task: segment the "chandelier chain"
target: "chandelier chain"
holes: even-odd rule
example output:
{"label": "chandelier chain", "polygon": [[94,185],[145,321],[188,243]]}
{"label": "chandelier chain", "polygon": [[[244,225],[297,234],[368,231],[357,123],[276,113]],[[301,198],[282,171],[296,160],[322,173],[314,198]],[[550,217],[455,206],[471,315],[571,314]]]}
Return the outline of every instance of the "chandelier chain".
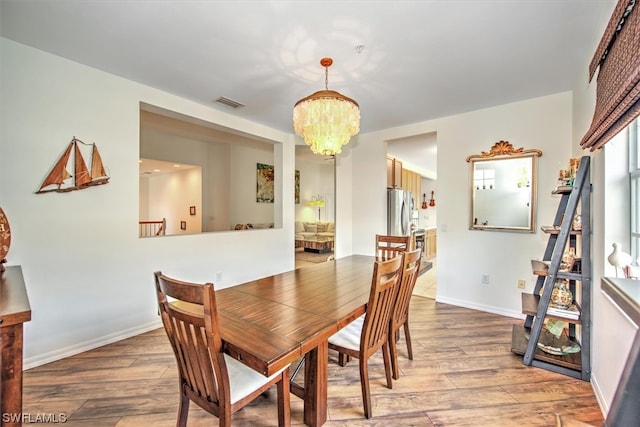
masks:
{"label": "chandelier chain", "polygon": [[328,66],[325,66],[325,90],[328,90]]}

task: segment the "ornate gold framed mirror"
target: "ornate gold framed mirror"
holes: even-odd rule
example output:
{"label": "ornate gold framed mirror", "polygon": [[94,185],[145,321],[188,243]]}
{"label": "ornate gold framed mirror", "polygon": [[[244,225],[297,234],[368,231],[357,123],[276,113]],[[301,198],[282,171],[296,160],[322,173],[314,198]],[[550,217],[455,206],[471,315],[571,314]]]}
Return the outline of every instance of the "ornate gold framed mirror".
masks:
{"label": "ornate gold framed mirror", "polygon": [[514,148],[510,142],[501,140],[495,143],[488,152],[468,156],[466,161],[470,163],[470,187],[471,203],[470,230],[509,231],[534,233],[535,225],[537,194],[537,158],[542,156],[542,151],[537,149]]}

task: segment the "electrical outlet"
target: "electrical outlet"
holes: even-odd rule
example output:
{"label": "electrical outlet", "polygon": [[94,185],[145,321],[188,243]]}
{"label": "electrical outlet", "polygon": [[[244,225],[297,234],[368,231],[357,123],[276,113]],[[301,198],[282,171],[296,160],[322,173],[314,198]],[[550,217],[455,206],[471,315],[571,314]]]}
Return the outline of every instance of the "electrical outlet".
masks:
{"label": "electrical outlet", "polygon": [[490,278],[488,274],[482,274],[481,277],[481,283],[484,284],[489,284],[490,282]]}
{"label": "electrical outlet", "polygon": [[519,279],[517,285],[519,289],[525,289],[526,283],[526,281],[522,279]]}
{"label": "electrical outlet", "polygon": [[216,283],[221,281],[222,279],[222,273],[220,272],[216,272],[215,275],[215,281]]}

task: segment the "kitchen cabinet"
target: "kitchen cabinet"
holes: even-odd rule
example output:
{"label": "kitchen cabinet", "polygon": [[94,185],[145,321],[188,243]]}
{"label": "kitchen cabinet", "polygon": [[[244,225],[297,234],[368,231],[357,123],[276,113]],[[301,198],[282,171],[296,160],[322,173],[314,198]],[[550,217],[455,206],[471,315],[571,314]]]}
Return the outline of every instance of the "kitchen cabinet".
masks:
{"label": "kitchen cabinet", "polygon": [[422,178],[420,174],[403,168],[402,161],[392,157],[387,157],[387,188],[400,188],[411,193],[413,201],[412,209],[416,210],[420,208],[421,200],[421,186]]}
{"label": "kitchen cabinet", "polygon": [[413,204],[412,208],[416,210],[420,208],[421,200],[421,183],[422,179],[421,175],[415,172],[403,168],[402,173],[402,189],[406,190],[412,194]]}
{"label": "kitchen cabinet", "polygon": [[426,259],[434,258],[437,254],[437,229],[433,228],[425,231],[424,257]]}
{"label": "kitchen cabinet", "polygon": [[387,157],[387,188],[402,188],[402,161],[391,157]]}

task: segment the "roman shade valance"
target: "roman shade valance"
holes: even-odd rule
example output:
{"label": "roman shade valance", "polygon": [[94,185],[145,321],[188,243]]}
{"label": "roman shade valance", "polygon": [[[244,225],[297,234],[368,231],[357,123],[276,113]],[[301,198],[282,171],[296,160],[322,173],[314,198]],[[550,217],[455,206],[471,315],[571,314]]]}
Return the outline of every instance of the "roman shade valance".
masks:
{"label": "roman shade valance", "polygon": [[614,136],[622,130],[634,119],[640,115],[640,8],[637,4],[637,0],[620,0],[615,8],[602,38],[589,67],[589,78],[590,82],[598,69],[595,111],[591,126],[580,142],[582,148],[594,151],[600,148]]}

